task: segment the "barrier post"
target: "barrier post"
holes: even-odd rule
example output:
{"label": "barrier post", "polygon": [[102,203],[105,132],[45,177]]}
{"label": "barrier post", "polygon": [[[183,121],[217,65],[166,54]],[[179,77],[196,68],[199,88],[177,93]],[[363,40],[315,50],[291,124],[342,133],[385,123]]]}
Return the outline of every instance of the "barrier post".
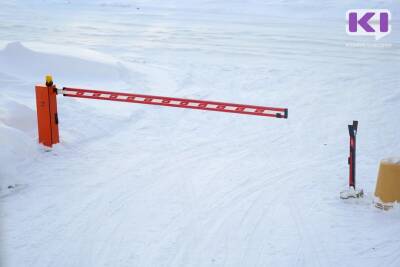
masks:
{"label": "barrier post", "polygon": [[39,142],[45,146],[50,147],[54,144],[59,143],[58,118],[57,109],[56,94],[57,96],[56,88],[53,84],[52,77],[50,76],[46,76],[46,85],[36,85],[35,88],[36,98],[37,116],[38,126]]}
{"label": "barrier post", "polygon": [[39,143],[51,148],[53,144],[59,143],[58,117],[57,108],[57,94],[68,97],[114,101],[143,104],[182,108],[232,113],[248,115],[281,118],[288,119],[288,108],[283,108],[249,105],[203,100],[199,100],[149,95],[126,93],[103,91],[88,89],[64,87],[61,89],[57,89],[53,82],[52,78],[49,74],[46,78],[46,85],[36,85],[35,89],[36,93],[37,117],[38,123]]}
{"label": "barrier post", "polygon": [[350,144],[348,161],[349,169],[349,189],[341,192],[339,196],[343,199],[354,198],[358,198],[363,197],[363,190],[361,189],[356,189],[356,138],[358,127],[358,121],[353,121],[353,124],[349,125],[348,124],[348,128],[350,139]]}

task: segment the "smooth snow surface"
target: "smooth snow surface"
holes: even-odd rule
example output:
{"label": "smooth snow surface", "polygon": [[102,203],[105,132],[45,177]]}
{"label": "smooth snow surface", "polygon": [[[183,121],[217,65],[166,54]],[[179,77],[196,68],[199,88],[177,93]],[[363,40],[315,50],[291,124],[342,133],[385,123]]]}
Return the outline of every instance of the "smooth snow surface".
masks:
{"label": "smooth snow surface", "polygon": [[[22,0],[0,2],[0,265],[5,267],[50,266],[341,266],[345,263],[354,263],[358,266],[400,266],[400,210],[398,206],[387,212],[376,209],[372,204],[378,167],[381,159],[400,156],[400,66],[399,5],[394,1],[262,1],[182,1],[114,1],[110,0],[74,1],[35,1]],[[241,103],[289,108],[289,120],[102,101],[58,97],[61,143],[48,152],[37,144],[34,84],[42,82],[47,73],[52,74],[57,85]],[[347,9],[361,7],[390,8],[393,17],[391,34],[378,42],[370,38],[350,37],[345,34],[345,16]],[[348,124],[359,119],[357,162],[357,183],[366,193],[363,199],[340,200],[339,192],[347,188]],[[367,44],[356,48],[353,43]]]}

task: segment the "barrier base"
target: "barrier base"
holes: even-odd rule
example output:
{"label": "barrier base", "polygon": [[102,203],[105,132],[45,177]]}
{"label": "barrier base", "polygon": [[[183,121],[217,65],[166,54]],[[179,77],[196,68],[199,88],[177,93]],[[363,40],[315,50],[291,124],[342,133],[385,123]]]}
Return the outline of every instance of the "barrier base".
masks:
{"label": "barrier base", "polygon": [[352,187],[348,188],[350,189],[340,192],[340,197],[341,199],[358,198],[362,198],[364,194],[362,189],[356,189]]}

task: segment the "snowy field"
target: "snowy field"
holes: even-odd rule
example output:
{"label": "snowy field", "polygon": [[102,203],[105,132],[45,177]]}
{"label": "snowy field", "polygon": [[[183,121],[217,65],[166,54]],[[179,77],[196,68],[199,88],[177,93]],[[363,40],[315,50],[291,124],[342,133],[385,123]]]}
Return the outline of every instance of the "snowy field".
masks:
{"label": "snowy field", "polygon": [[[397,1],[292,1],[220,0],[62,1],[3,0],[0,4],[0,267],[45,266],[382,266],[400,266],[400,207],[384,212],[372,205],[379,160],[391,156],[400,156],[400,9]],[[37,144],[34,84],[42,83],[47,73],[52,74],[57,85],[100,89],[289,108],[289,120],[192,110],[58,97],[61,142],[49,153]],[[370,38],[346,36],[345,17],[347,9],[360,8],[387,8],[391,10],[393,33],[379,41]],[[343,201],[339,199],[339,192],[347,187],[348,124],[359,119],[357,183],[365,192],[364,199]],[[363,42],[367,47],[353,47]]]}

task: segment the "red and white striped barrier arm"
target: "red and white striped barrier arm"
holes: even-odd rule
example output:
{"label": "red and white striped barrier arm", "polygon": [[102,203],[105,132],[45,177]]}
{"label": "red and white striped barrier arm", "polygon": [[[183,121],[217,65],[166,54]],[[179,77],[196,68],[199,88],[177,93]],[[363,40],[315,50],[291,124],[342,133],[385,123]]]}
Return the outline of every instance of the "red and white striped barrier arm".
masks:
{"label": "red and white striped barrier arm", "polygon": [[288,108],[279,108],[249,105],[238,104],[221,102],[200,100],[196,100],[148,95],[113,92],[76,88],[65,87],[62,89],[57,89],[57,92],[67,97],[73,97],[93,99],[115,101],[163,106],[184,108],[233,113],[260,116],[282,118],[288,118]]}

